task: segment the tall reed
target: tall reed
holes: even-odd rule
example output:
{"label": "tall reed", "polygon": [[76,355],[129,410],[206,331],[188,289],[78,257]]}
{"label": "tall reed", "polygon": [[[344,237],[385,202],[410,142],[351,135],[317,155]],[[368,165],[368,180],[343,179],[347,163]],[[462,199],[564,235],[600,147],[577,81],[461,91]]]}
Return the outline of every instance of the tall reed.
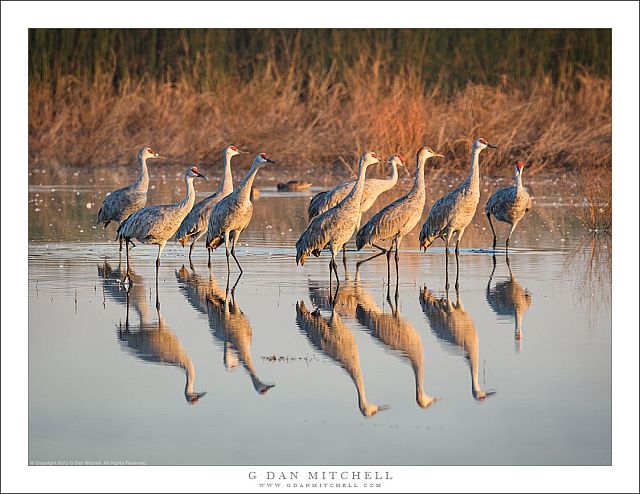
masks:
{"label": "tall reed", "polygon": [[410,155],[420,144],[428,144],[447,155],[446,170],[466,169],[471,143],[479,134],[500,144],[499,150],[486,158],[484,166],[498,173],[515,158],[528,161],[530,173],[567,166],[610,167],[611,139],[610,30],[326,30],[29,30],[29,157],[53,164],[100,164],[129,161],[133,149],[144,144],[156,147],[176,161],[206,161],[216,158],[220,148],[230,142],[269,151],[290,167],[326,165],[341,156],[351,162],[364,148],[371,147],[383,153],[402,151]]}

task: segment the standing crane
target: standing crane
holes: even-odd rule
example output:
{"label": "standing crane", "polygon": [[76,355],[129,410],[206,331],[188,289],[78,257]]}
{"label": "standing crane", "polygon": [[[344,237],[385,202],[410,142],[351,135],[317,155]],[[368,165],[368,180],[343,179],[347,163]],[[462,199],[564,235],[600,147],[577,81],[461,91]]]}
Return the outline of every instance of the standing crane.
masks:
{"label": "standing crane", "polygon": [[[366,179],[364,185],[360,207],[360,214],[357,221],[356,232],[360,229],[362,214],[369,210],[381,194],[391,189],[397,184],[398,178],[398,166],[405,166],[405,157],[401,154],[394,154],[389,159],[389,166],[391,169],[391,176],[387,179]],[[355,181],[349,181],[338,185],[332,189],[317,194],[312,198],[308,208],[308,217],[310,222],[315,217],[330,209],[342,201],[349,193],[353,188]],[[343,262],[346,262],[346,243],[343,249]]]}
{"label": "standing crane", "polygon": [[135,212],[120,225],[117,231],[117,237],[120,241],[125,240],[127,257],[127,271],[123,283],[129,276],[129,244],[132,238],[137,238],[141,243],[159,245],[158,255],[156,261],[156,277],[160,264],[160,257],[167,241],[174,235],[182,221],[192,208],[195,200],[195,193],[193,181],[196,177],[206,178],[196,166],[188,167],[185,173],[186,195],[182,201],[175,204],[147,206]]}
{"label": "standing crane", "polygon": [[532,201],[530,196],[523,186],[522,176],[524,165],[521,161],[517,161],[514,172],[515,180],[515,185],[499,189],[494,192],[487,202],[485,207],[485,211],[493,233],[493,250],[495,250],[497,238],[495,230],[491,220],[492,213],[497,220],[505,222],[511,225],[509,233],[506,240],[506,250],[508,251],[510,238],[518,223],[523,217],[532,207]]}
{"label": "standing crane", "polygon": [[434,157],[443,157],[443,155],[435,153],[431,148],[425,146],[420,149],[416,156],[416,172],[413,186],[409,192],[384,208],[373,216],[358,232],[356,238],[356,246],[358,251],[367,245],[373,245],[378,241],[391,239],[391,244],[387,252],[388,277],[390,280],[390,255],[395,244],[396,275],[398,275],[398,250],[404,236],[412,230],[421,218],[425,202],[425,190],[424,169],[427,159]]}
{"label": "standing crane", "polygon": [[[225,165],[221,181],[217,190],[212,194],[194,205],[192,209],[182,222],[175,236],[176,240],[184,247],[187,242],[191,242],[189,250],[189,262],[192,267],[191,253],[195,244],[207,231],[208,224],[213,206],[233,191],[233,179],[231,169],[231,158],[236,155],[246,151],[240,151],[236,146],[227,146],[223,152],[223,156]],[[208,248],[208,265],[210,268],[211,264],[210,256],[212,252]]]}
{"label": "standing crane", "polygon": [[335,256],[351,237],[358,223],[361,212],[360,206],[364,187],[367,167],[378,162],[378,158],[375,152],[366,151],[362,154],[359,163],[358,178],[345,198],[335,206],[315,217],[302,234],[296,244],[297,254],[295,263],[304,265],[306,259],[311,253],[318,258],[322,250],[328,247],[331,252],[331,260],[329,264],[330,282],[332,277],[332,268],[336,276],[336,280],[339,286],[339,279],[335,260]]}
{"label": "standing crane", "polygon": [[468,178],[458,187],[444,196],[434,203],[420,233],[420,245],[425,251],[436,238],[444,238],[446,245],[445,254],[448,263],[449,245],[455,233],[456,243],[455,251],[457,264],[459,252],[459,244],[465,230],[472,220],[475,213],[480,196],[479,181],[479,156],[481,151],[487,148],[497,148],[497,146],[490,144],[483,138],[479,138],[473,143],[471,168]]}
{"label": "standing crane", "polygon": [[[149,159],[163,159],[165,158],[153,152],[149,147],[144,147],[139,150],[137,159],[139,168],[139,176],[137,181],[133,184],[110,193],[104,200],[97,216],[97,224],[102,223],[105,230],[111,221],[119,223],[127,218],[134,212],[144,207],[146,203],[149,177],[146,161]],[[120,252],[122,249],[122,243],[120,240]]]}
{"label": "standing crane", "polygon": [[241,273],[243,272],[235,254],[235,247],[240,235],[247,227],[252,219],[253,205],[250,197],[252,185],[258,170],[267,163],[276,164],[276,162],[270,159],[267,154],[261,153],[256,156],[250,169],[238,188],[215,205],[212,210],[209,221],[206,242],[207,249],[215,249],[223,243],[225,244],[228,272],[230,272],[229,255],[229,245],[231,241],[231,253]]}

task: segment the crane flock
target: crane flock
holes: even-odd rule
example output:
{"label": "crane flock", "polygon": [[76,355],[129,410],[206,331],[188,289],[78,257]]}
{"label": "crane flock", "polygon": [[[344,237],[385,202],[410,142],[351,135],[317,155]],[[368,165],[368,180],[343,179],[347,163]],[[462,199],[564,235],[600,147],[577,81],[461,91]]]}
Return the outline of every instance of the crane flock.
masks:
{"label": "crane flock", "polygon": [[[122,281],[129,279],[129,243],[134,247],[133,239],[145,244],[157,245],[156,274],[160,264],[160,258],[167,241],[173,237],[184,246],[189,243],[189,260],[192,267],[191,253],[195,244],[205,233],[208,252],[208,266],[211,267],[211,251],[225,243],[227,272],[230,273],[230,253],[242,274],[243,270],[234,250],[240,236],[250,223],[253,211],[251,189],[258,170],[266,164],[277,165],[266,153],[258,153],[243,181],[234,190],[230,158],[244,152],[232,145],[224,148],[224,172],[216,192],[195,204],[194,178],[206,178],[196,166],[189,166],[185,172],[186,197],[176,204],[146,206],[149,177],[146,160],[164,158],[145,146],[138,151],[139,177],[135,183],[106,195],[96,221],[106,228],[110,222],[119,223],[116,238],[121,245],[125,241],[127,260],[127,271]],[[398,276],[399,250],[404,237],[413,230],[422,216],[426,199],[424,170],[428,159],[445,157],[424,145],[417,152],[413,186],[406,194],[382,208],[362,227],[362,215],[373,206],[379,196],[393,188],[398,183],[398,167],[406,165],[403,154],[392,154],[388,160],[391,176],[386,179],[366,178],[367,168],[382,159],[376,152],[366,150],[360,157],[356,180],[342,183],[327,191],[318,193],[311,199],[307,213],[310,222],[296,243],[296,263],[303,265],[310,254],[319,257],[323,250],[330,251],[329,272],[330,284],[335,273],[336,283],[340,284],[335,257],[341,249],[346,270],[346,245],[355,233],[357,250],[371,245],[386,253],[388,280],[391,276],[390,258],[395,248],[396,280]],[[473,144],[470,170],[465,182],[433,203],[420,232],[420,247],[425,251],[438,237],[445,241],[445,258],[448,265],[449,245],[455,240],[456,265],[458,261],[460,241],[475,215],[480,198],[480,176],[479,155],[484,150],[498,147],[479,137]],[[493,234],[493,251],[496,247],[496,233],[490,216],[511,226],[506,242],[507,251],[511,236],[517,225],[532,206],[531,198],[523,186],[523,162],[517,161],[514,171],[515,185],[495,191],[486,204],[485,212]],[[388,248],[381,247],[379,242],[391,242]]]}

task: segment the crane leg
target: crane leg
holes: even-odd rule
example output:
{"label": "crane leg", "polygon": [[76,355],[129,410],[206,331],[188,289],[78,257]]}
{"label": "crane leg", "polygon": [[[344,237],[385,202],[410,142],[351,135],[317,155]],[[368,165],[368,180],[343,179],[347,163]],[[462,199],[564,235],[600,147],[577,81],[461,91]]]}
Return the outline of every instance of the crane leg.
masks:
{"label": "crane leg", "polygon": [[346,248],[346,243],[345,243],[342,248],[343,258],[343,264],[346,274],[347,267]]}
{"label": "crane leg", "polygon": [[400,239],[396,238],[395,243],[395,256],[396,276],[396,285],[397,285],[399,278],[399,267],[398,263],[399,257],[398,248],[399,250]]}
{"label": "crane leg", "polygon": [[193,268],[192,257],[191,257],[194,244],[195,244],[195,241],[190,244],[188,259],[189,259],[190,268],[193,270]]}
{"label": "crane leg", "polygon": [[[459,259],[457,254],[456,256],[456,278],[454,288],[455,286],[456,292],[459,288]],[[456,251],[457,253],[457,248]]]}
{"label": "crane leg", "polygon": [[391,255],[393,248],[393,243],[386,252],[387,264],[388,284],[389,286],[390,282],[390,261]]}
{"label": "crane leg", "polygon": [[208,254],[208,267],[210,270],[211,266],[211,249],[209,248],[207,248]]}
{"label": "crane leg", "polygon": [[121,254],[122,250],[122,237],[120,237],[119,240],[119,251]]}
{"label": "crane leg", "polygon": [[380,247],[380,246],[373,243],[371,245],[376,248],[380,250],[382,254],[383,253],[386,253],[386,249],[382,247]]}
{"label": "crane leg", "polygon": [[448,269],[449,259],[448,261],[448,256],[446,256],[445,269],[445,290],[449,291],[448,290],[450,285],[449,284]]}
{"label": "crane leg", "polygon": [[493,242],[492,249],[495,251],[497,239],[496,233],[493,225],[492,222],[490,213],[487,213],[487,217],[490,224],[493,235]]}
{"label": "crane leg", "polygon": [[123,284],[129,277],[130,268],[129,257],[129,243],[128,239],[125,239],[126,249],[127,266],[125,275],[121,281],[122,281]]}
{"label": "crane leg", "polygon": [[229,232],[225,232],[225,244],[226,258],[228,271],[228,275],[230,272],[229,251],[229,246],[228,248],[229,242]]}
{"label": "crane leg", "polygon": [[237,230],[236,232],[235,230],[233,238],[232,243],[231,253],[237,265],[240,270],[240,274],[244,273],[237,258],[235,254],[235,246],[237,242],[238,238],[240,234]]}
{"label": "crane leg", "polygon": [[506,241],[506,251],[508,251],[509,244],[510,238],[517,225],[517,222],[516,222],[512,224],[508,235]]}

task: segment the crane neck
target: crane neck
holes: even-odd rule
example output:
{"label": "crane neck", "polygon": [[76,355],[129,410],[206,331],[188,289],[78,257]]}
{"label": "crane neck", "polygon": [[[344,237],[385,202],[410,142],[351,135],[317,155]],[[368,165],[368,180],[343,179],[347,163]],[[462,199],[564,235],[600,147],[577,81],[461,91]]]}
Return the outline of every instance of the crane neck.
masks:
{"label": "crane neck", "polygon": [[392,174],[386,181],[390,187],[391,187],[395,186],[398,180],[398,168],[395,159],[391,161]]}
{"label": "crane neck", "polygon": [[187,359],[182,365],[185,370],[185,376],[186,380],[185,389],[185,397],[193,393],[193,387],[195,376],[195,371],[191,359]]}
{"label": "crane neck", "polygon": [[412,194],[418,193],[422,192],[424,194],[425,187],[424,170],[427,158],[425,157],[420,157],[417,161],[416,167],[416,171],[412,188],[410,192]]}
{"label": "crane neck", "polygon": [[520,172],[516,172],[515,177],[516,184],[516,188],[518,192],[522,191],[523,187],[522,173]]}
{"label": "crane neck", "polygon": [[262,167],[263,163],[258,161],[254,161],[249,171],[240,184],[237,190],[238,197],[241,202],[250,201],[250,194],[253,183],[258,170]]}
{"label": "crane neck", "polygon": [[349,193],[342,202],[346,204],[354,203],[360,205],[361,200],[365,182],[366,169],[368,165],[362,157],[359,163],[358,176],[356,181],[353,187]]}
{"label": "crane neck", "polygon": [[138,156],[139,176],[134,186],[135,189],[146,192],[148,188],[149,181],[149,177],[147,165],[147,158],[140,155]]}
{"label": "crane neck", "polygon": [[194,204],[195,200],[195,191],[193,183],[194,177],[187,176],[185,177],[186,193],[185,198],[177,205],[179,209],[185,209],[190,212]]}
{"label": "crane neck", "polygon": [[233,179],[231,169],[231,159],[233,155],[231,155],[228,149],[225,149],[224,156],[224,160],[225,164],[222,179],[217,192],[223,196],[230,194],[233,190]]}
{"label": "crane neck", "polygon": [[474,147],[472,151],[472,159],[470,171],[469,175],[466,182],[471,188],[475,190],[479,193],[479,155],[482,150],[478,147]]}

